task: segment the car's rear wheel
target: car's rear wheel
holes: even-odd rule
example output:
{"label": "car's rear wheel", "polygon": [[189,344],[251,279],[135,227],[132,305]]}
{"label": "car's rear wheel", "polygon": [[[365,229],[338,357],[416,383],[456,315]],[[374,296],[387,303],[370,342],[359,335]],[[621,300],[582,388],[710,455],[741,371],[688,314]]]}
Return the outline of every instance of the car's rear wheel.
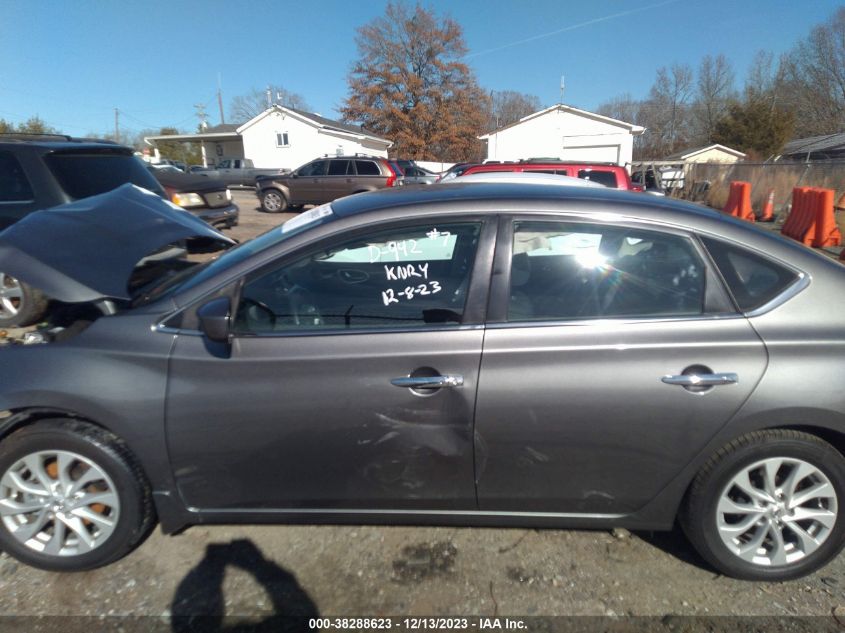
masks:
{"label": "car's rear wheel", "polygon": [[0,328],[15,327],[24,327],[37,322],[47,313],[48,298],[40,291],[7,274],[0,272]]}
{"label": "car's rear wheel", "polygon": [[261,197],[261,207],[265,212],[276,213],[283,212],[287,207],[287,200],[281,191],[274,189],[267,189],[262,192]]}
{"label": "car's rear wheel", "polygon": [[123,442],[103,429],[74,420],[43,420],[14,432],[0,443],[0,548],[26,564],[46,570],[71,571],[91,569],[117,560],[138,545],[149,532],[155,518],[150,491],[142,472]]}
{"label": "car's rear wheel", "polygon": [[775,581],[793,579],[813,572],[826,564],[840,552],[845,542],[845,520],[842,515],[845,504],[845,459],[833,446],[810,434],[791,430],[768,430],[742,436],[716,453],[700,471],[690,489],[681,518],[683,528],[696,549],[711,564],[725,574],[743,579]]}

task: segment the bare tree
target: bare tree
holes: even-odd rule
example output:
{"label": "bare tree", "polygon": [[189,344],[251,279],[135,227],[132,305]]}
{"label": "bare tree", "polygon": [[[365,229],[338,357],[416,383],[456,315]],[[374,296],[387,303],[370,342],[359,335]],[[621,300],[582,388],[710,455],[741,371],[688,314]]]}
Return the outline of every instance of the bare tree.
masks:
{"label": "bare tree", "polygon": [[815,27],[807,38],[798,44],[783,61],[784,89],[784,98],[796,113],[796,133],[799,137],[841,132],[845,126],[845,7],[841,7],[827,23]]}
{"label": "bare tree", "polygon": [[417,5],[412,11],[406,4],[389,2],[384,15],[359,28],[356,39],[359,56],[348,75],[349,94],[342,108],[345,120],[361,123],[367,128],[392,140],[396,154],[410,158],[454,161],[479,158],[483,147],[476,137],[483,132],[489,119],[490,99],[479,87],[469,67],[461,61],[466,52],[461,26],[449,18],[438,19],[434,13]]}
{"label": "bare tree", "polygon": [[619,120],[631,123],[638,123],[637,120],[640,114],[641,102],[633,99],[629,93],[624,93],[606,102],[602,103],[597,109],[598,114]]}
{"label": "bare tree", "polygon": [[[624,93],[600,105],[597,109],[598,114],[626,122],[645,127],[647,133],[650,122],[648,118],[649,106],[648,102],[636,100],[628,93]],[[633,139],[633,160],[656,157],[660,154],[652,152],[648,144],[649,135],[635,135]]]}
{"label": "bare tree", "polygon": [[229,112],[229,119],[238,123],[243,123],[255,117],[273,104],[277,104],[308,111],[310,107],[303,96],[276,85],[270,85],[264,90],[253,88],[248,94],[234,97],[231,101]]}
{"label": "bare tree", "polygon": [[510,90],[490,92],[492,109],[491,119],[488,125],[488,130],[494,130],[509,125],[518,121],[522,118],[540,110],[541,106],[539,97]]}
{"label": "bare tree", "polygon": [[693,76],[691,68],[684,64],[673,64],[670,68],[662,67],[657,70],[657,76],[646,101],[642,103],[639,112],[639,124],[647,128],[643,141],[642,152],[644,158],[662,158],[684,145],[690,139],[689,112],[688,103],[692,92]]}
{"label": "bare tree", "polygon": [[692,110],[694,121],[696,125],[696,136],[698,141],[707,143],[711,142],[716,123],[725,113],[731,100],[736,98],[736,92],[734,88],[735,75],[729,61],[722,53],[713,58],[709,54],[703,58],[699,66],[697,84],[696,98]]}
{"label": "bare tree", "polygon": [[774,65],[773,53],[763,50],[759,50],[755,55],[750,65],[746,79],[744,88],[746,100],[761,99],[768,99],[772,98],[777,82],[777,70]]}

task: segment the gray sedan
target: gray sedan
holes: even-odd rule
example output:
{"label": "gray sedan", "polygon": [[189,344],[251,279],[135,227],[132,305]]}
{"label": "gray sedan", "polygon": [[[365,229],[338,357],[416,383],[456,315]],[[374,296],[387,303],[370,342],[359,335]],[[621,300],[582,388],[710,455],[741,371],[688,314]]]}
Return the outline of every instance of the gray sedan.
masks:
{"label": "gray sedan", "polygon": [[[697,550],[716,570],[743,579],[792,579],[817,570],[839,553],[845,538],[845,458],[845,396],[835,377],[845,375],[845,269],[809,249],[702,207],[608,189],[532,184],[476,183],[390,190],[358,195],[317,207],[208,263],[181,270],[132,293],[120,292],[121,250],[105,254],[114,265],[97,268],[94,254],[75,253],[74,265],[63,272],[46,235],[28,235],[34,250],[16,276],[30,273],[59,293],[99,305],[104,315],[69,326],[57,341],[0,349],[0,547],[30,565],[56,570],[88,569],[114,561],[138,546],[157,519],[168,534],[198,523],[265,522],[447,524],[666,530],[678,519]],[[0,263],[14,262],[15,244],[0,238]],[[66,250],[75,244],[70,224],[60,235]],[[194,226],[182,217],[177,237]],[[167,209],[160,209],[158,224],[165,230]]]}

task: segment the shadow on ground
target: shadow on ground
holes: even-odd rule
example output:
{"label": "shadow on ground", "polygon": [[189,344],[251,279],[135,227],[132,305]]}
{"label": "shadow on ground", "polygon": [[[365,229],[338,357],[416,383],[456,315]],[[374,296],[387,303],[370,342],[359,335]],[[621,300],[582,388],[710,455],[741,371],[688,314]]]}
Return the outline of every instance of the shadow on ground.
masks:
{"label": "shadow on ground", "polygon": [[[264,556],[251,540],[241,539],[225,544],[208,544],[204,558],[185,577],[178,585],[171,606],[171,625],[174,633],[247,633],[310,631],[307,620],[318,617],[316,605],[292,574]],[[238,568],[250,574],[265,591],[272,602],[273,614],[256,621],[243,622],[225,615],[225,597],[223,593],[223,584],[227,566]]]}
{"label": "shadow on ground", "polygon": [[718,575],[718,573],[704,561],[689,542],[680,526],[676,523],[671,531],[650,532],[646,531],[637,531],[633,533],[644,542],[666,553],[683,562],[708,572]]}

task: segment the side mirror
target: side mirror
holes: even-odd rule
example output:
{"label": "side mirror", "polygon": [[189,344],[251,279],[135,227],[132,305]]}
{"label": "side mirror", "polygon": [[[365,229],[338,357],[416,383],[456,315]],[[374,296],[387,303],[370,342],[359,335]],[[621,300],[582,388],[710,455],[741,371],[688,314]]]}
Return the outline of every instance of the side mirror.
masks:
{"label": "side mirror", "polygon": [[219,342],[229,342],[231,331],[231,312],[230,299],[227,297],[218,297],[202,305],[197,311],[200,329],[205,336],[212,341]]}

